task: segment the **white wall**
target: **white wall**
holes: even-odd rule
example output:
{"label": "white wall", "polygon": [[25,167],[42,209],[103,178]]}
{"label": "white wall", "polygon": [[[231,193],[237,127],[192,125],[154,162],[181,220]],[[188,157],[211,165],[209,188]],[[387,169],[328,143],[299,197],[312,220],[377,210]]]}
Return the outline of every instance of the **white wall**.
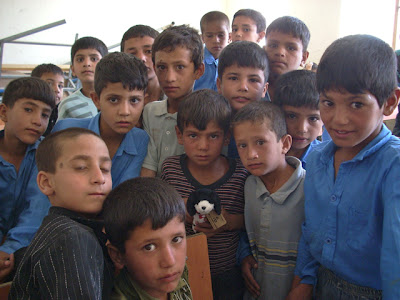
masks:
{"label": "white wall", "polygon": [[[168,1],[156,0],[152,1],[100,0],[95,1],[79,0],[0,0],[0,39],[53,22],[64,19],[68,23],[28,37],[23,40],[31,41],[73,44],[76,32],[81,37],[89,35],[97,37],[105,42],[108,46],[119,43],[124,32],[131,26],[137,24],[144,24],[149,25],[157,29],[174,21],[177,25],[185,23],[199,29],[199,22],[202,15],[210,10],[219,10],[224,12],[231,18],[238,9],[245,8],[253,8],[263,13],[267,20],[267,25],[276,18],[285,15],[295,16],[303,20],[311,30],[311,41],[309,46],[310,56],[309,60],[318,62],[325,48],[337,38],[348,34],[361,33],[373,34],[383,39],[391,45],[392,40],[395,0],[317,0],[255,0],[246,2],[238,0],[207,0],[197,1],[199,8],[193,9],[193,1],[172,0]],[[3,62],[7,64],[37,64],[47,62],[62,64],[69,62],[70,49],[65,47],[39,46],[7,44],[4,49]]]}

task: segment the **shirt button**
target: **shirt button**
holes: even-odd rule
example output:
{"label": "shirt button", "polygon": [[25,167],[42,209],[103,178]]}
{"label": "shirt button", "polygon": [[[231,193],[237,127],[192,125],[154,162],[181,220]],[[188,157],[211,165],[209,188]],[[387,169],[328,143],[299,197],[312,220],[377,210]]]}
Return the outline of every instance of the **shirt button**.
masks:
{"label": "shirt button", "polygon": [[169,135],[170,133],[170,131],[166,131],[166,134]]}
{"label": "shirt button", "polygon": [[327,244],[331,244],[331,239],[327,238],[326,241]]}
{"label": "shirt button", "polygon": [[332,202],[336,201],[336,196],[334,195],[332,195],[330,199],[331,199]]}
{"label": "shirt button", "polygon": [[168,151],[168,147],[165,147],[165,151]]}

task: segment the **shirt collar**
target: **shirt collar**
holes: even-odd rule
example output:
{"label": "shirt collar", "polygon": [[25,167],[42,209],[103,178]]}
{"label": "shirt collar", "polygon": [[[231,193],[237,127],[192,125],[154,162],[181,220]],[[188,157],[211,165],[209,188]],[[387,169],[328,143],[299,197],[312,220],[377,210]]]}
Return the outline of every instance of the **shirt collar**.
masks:
{"label": "shirt collar", "polygon": [[207,64],[213,64],[219,61],[217,60],[219,59],[215,59],[209,50],[205,47],[204,48],[204,62]]}

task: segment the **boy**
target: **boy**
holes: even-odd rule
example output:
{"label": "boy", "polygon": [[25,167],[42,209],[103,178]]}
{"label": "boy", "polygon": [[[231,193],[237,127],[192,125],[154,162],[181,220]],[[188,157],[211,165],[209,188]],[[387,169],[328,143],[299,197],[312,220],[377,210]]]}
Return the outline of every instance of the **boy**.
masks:
{"label": "boy", "polygon": [[39,78],[47,82],[52,88],[54,92],[56,97],[55,108],[53,109],[50,117],[48,126],[43,136],[47,136],[51,131],[58,118],[58,108],[59,104],[63,97],[64,79],[64,74],[62,70],[57,66],[53,64],[42,64],[37,66],[33,69],[31,73],[31,77]]}
{"label": "boy", "polygon": [[258,43],[265,37],[266,32],[266,21],[264,16],[259,12],[255,10],[251,9],[241,9],[235,13],[232,22],[232,31],[231,36],[232,42],[241,41],[249,41],[253,42]]}
{"label": "boy", "polygon": [[[184,146],[185,154],[168,158],[164,161],[161,178],[174,186],[183,198],[187,199],[192,192],[201,188],[207,188],[215,191],[220,199],[223,210],[222,214],[227,221],[226,225],[214,230],[208,222],[195,227],[196,231],[204,232],[208,237],[208,246],[214,299],[241,299],[244,287],[240,271],[235,265],[235,258],[239,237],[240,230],[243,226],[243,211],[244,207],[243,194],[243,188],[247,173],[239,160],[229,159],[221,154],[222,147],[229,142],[229,128],[231,113],[230,105],[225,98],[212,90],[204,89],[192,93],[180,104],[178,114],[176,129],[179,143]],[[192,219],[189,217],[187,224],[187,233],[192,234]]]}
{"label": "boy", "polygon": [[147,68],[148,82],[148,86],[146,90],[145,101],[144,105],[150,102],[164,99],[164,94],[159,84],[157,77],[155,73],[154,66],[152,59],[152,46],[156,37],[158,36],[159,32],[149,26],[143,25],[135,25],[127,30],[124,34],[122,38],[121,45],[121,52],[132,54],[143,61]]}
{"label": "boy", "polygon": [[104,57],[99,63],[96,68],[95,81],[95,92],[91,94],[93,101],[100,112],[94,118],[61,120],[56,125],[52,131],[56,131],[71,127],[80,127],[89,129],[100,135],[107,145],[112,161],[112,167],[111,171],[113,182],[113,187],[128,179],[139,176],[141,166],[147,151],[147,147],[149,138],[145,131],[135,127],[141,115],[143,109],[145,92],[147,85],[147,69],[142,61],[131,55],[118,52],[114,52]]}
{"label": "boy", "polygon": [[[263,49],[255,43],[246,41],[240,41],[228,45],[222,52],[219,60],[218,71],[217,85],[219,93],[229,101],[233,114],[249,103],[260,100],[265,96],[268,88],[268,77],[269,73],[267,56]],[[232,135],[228,148],[228,157],[235,158],[239,157],[234,139]]]}
{"label": "boy", "polygon": [[236,114],[232,121],[232,127],[241,160],[245,167],[252,175],[247,178],[245,185],[245,220],[246,230],[252,253],[242,261],[242,270],[246,285],[248,289],[244,299],[256,298],[260,299],[283,300],[289,293],[294,273],[297,251],[297,245],[301,235],[301,225],[304,220],[304,196],[303,185],[305,174],[300,162],[296,157],[285,156],[291,146],[291,136],[287,134],[285,120],[283,112],[277,105],[263,101],[259,101],[247,105]]}
{"label": "boy", "polygon": [[51,111],[55,106],[55,95],[49,85],[43,80],[36,78],[20,78],[12,81],[6,87],[0,107],[0,116],[5,125],[4,130],[0,132],[0,241],[4,241],[0,248],[0,266],[4,263],[12,268],[12,265],[4,261],[10,259],[10,253],[28,245],[39,227],[50,206],[47,198],[40,191],[36,183],[37,169],[35,165],[35,153],[43,134],[47,127]]}
{"label": "boy", "polygon": [[201,34],[202,39],[205,45],[204,50],[204,57],[205,71],[202,77],[195,82],[194,89],[195,90],[207,88],[217,91],[216,81],[218,73],[218,58],[221,52],[227,45],[229,41],[229,35],[230,25],[229,18],[224,13],[217,11],[212,11],[207,13],[202,17],[200,22]]}
{"label": "boy", "polygon": [[153,299],[193,299],[188,282],[188,275],[185,267],[186,257],[186,238],[184,222],[185,218],[185,211],[184,202],[174,188],[157,178],[135,178],[122,183],[111,192],[104,203],[104,212],[105,230],[109,239],[108,251],[116,267],[120,272],[115,282],[112,299],[136,299],[140,300]]}
{"label": "boy", "polygon": [[161,168],[164,159],[172,155],[183,154],[183,147],[178,144],[175,132],[177,110],[180,103],[184,98],[192,92],[195,80],[199,79],[204,74],[203,49],[201,38],[196,30],[185,25],[171,27],[163,31],[154,41],[152,57],[155,66],[156,74],[162,89],[168,98],[166,100],[149,103],[145,108],[143,112],[143,125],[150,138],[147,155],[143,163],[141,172],[141,176],[150,177],[160,176]]}
{"label": "boy", "polygon": [[297,157],[302,163],[303,168],[306,169],[306,164],[307,158],[316,145],[320,143],[316,138],[321,135],[322,129],[322,123],[319,110],[319,94],[316,88],[316,76],[314,72],[306,70],[295,70],[282,75],[278,79],[276,83],[275,96],[274,103],[280,106],[284,110],[286,121],[288,134],[292,136],[292,146],[286,155]]}
{"label": "boy", "polygon": [[372,36],[364,35],[355,35],[338,39],[329,46],[322,56],[317,73],[317,88],[320,94],[320,111],[322,120],[332,140],[316,147],[309,157],[305,185],[305,220],[302,237],[300,243],[291,300],[309,296],[315,282],[317,299],[396,299],[400,299],[400,253],[398,245],[400,238],[400,193],[397,185],[400,178],[400,140],[392,134],[383,123],[383,117],[391,114],[397,106],[400,94],[396,80],[396,57],[391,47],[381,40]]}
{"label": "boy", "polygon": [[99,136],[90,130],[79,128],[72,128],[49,135],[39,146],[36,155],[38,170],[37,183],[40,189],[49,199],[52,206],[31,243],[26,250],[22,259],[17,268],[10,292],[9,299],[108,299],[107,294],[110,290],[111,280],[111,274],[105,259],[106,252],[105,245],[106,240],[102,233],[103,223],[94,219],[101,210],[104,199],[111,189],[111,161],[106,145]]}
{"label": "boy", "polygon": [[288,16],[284,16],[273,21],[268,27],[266,33],[266,41],[265,50],[267,54],[269,62],[270,77],[269,78],[269,88],[268,93],[273,102],[274,97],[275,83],[278,77],[283,74],[298,69],[301,65],[303,68],[309,55],[307,49],[310,39],[310,33],[308,27],[300,20],[294,17]]}
{"label": "boy", "polygon": [[60,120],[68,118],[89,118],[95,116],[98,112],[96,107],[89,95],[94,91],[94,86],[95,68],[100,59],[108,53],[108,50],[105,44],[99,39],[92,37],[83,37],[77,40],[76,40],[71,49],[71,68],[72,74],[78,78],[83,87],[63,100],[60,104],[58,110],[58,119]]}

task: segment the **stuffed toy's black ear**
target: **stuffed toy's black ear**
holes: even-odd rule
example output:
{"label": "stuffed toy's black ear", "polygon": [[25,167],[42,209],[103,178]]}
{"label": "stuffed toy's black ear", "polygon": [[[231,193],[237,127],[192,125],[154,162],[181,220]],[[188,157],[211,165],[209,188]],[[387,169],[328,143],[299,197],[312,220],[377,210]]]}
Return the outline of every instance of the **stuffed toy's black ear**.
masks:
{"label": "stuffed toy's black ear", "polygon": [[194,207],[196,203],[196,198],[194,194],[193,196],[193,191],[189,196],[187,200],[187,210],[190,216],[194,216],[196,213],[195,207]]}

